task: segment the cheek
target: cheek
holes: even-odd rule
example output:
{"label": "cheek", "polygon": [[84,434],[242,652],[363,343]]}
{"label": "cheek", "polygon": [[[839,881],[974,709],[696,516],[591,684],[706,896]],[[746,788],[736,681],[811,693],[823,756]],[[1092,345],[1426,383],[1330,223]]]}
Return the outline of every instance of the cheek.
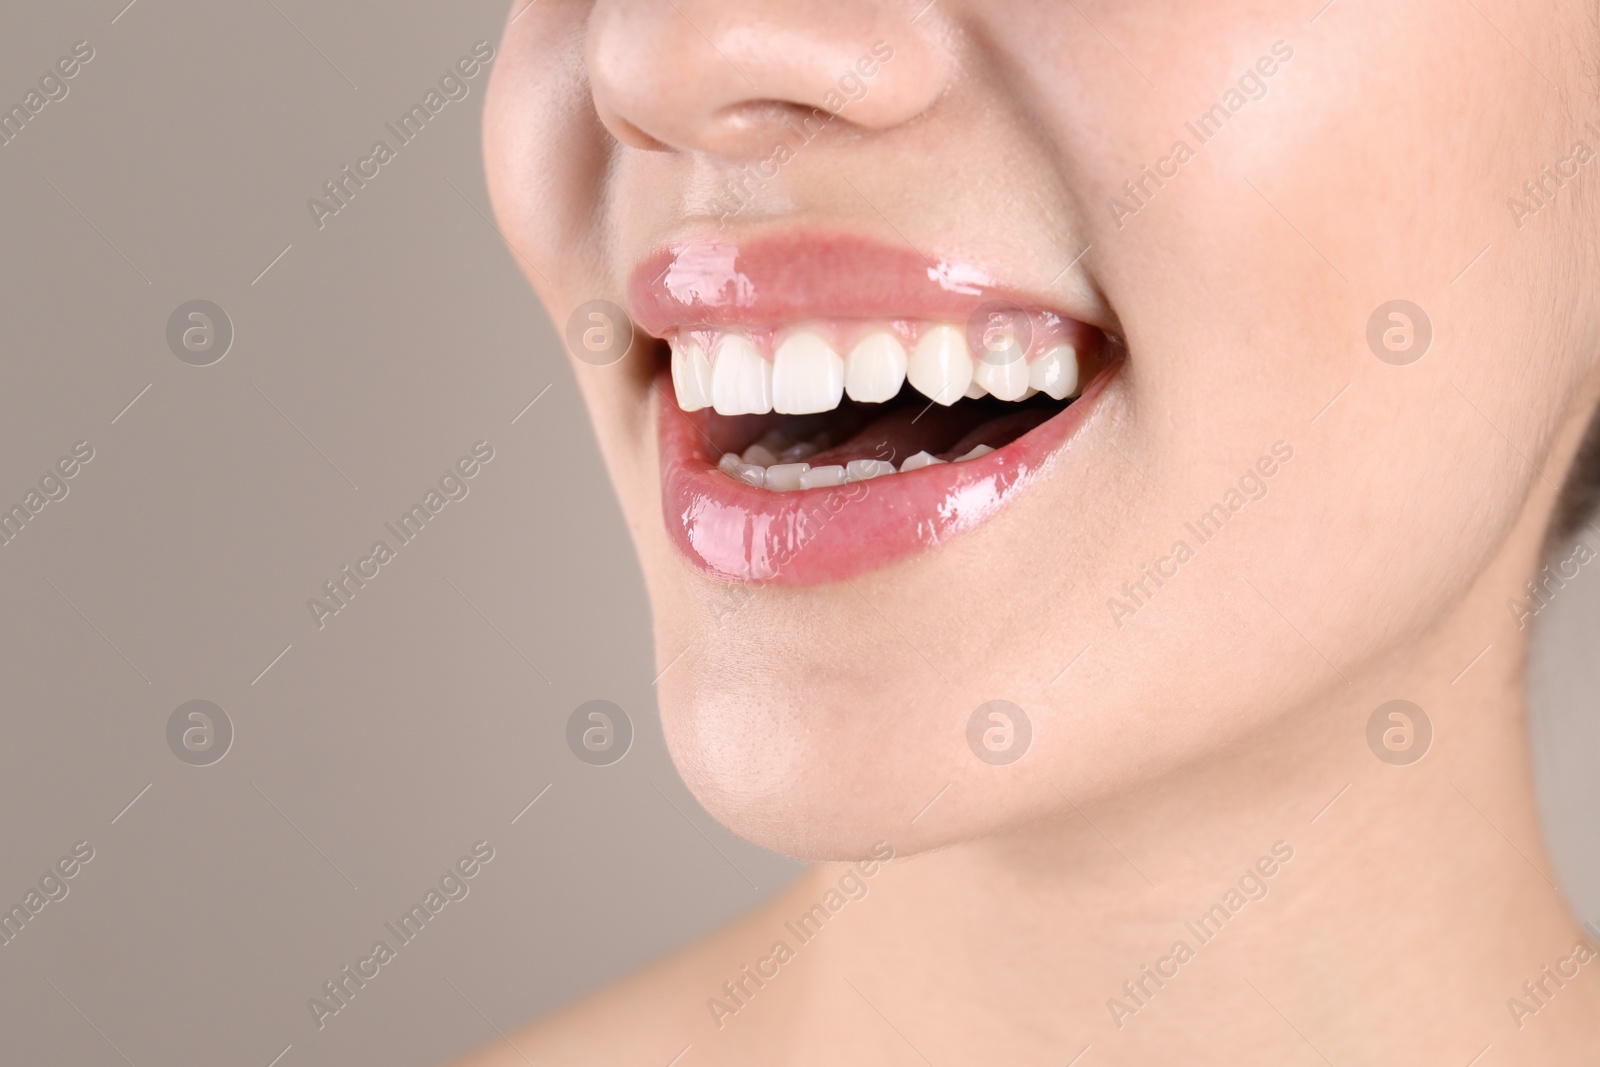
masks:
{"label": "cheek", "polygon": [[[1200,583],[1189,568],[1175,590],[1202,589],[1219,601],[1246,576],[1335,664],[1352,662],[1395,633],[1432,622],[1475,574],[1515,521],[1535,472],[1517,453],[1537,455],[1547,446],[1574,370],[1560,336],[1530,337],[1545,321],[1569,322],[1577,308],[1548,265],[1562,254],[1549,237],[1509,239],[1505,196],[1521,179],[1507,159],[1538,160],[1540,147],[1524,117],[1535,112],[1543,84],[1451,11],[1426,8],[1400,15],[1396,37],[1376,38],[1343,22],[1298,41],[1262,101],[1249,103],[1120,229],[1101,219],[1102,275],[1130,330],[1132,384],[1142,409],[1127,457],[1161,489],[1138,486],[1139,512],[1163,516],[1149,534],[1209,506],[1277,439],[1292,443],[1298,458],[1268,482],[1268,498],[1251,502],[1207,555],[1229,561]],[[1367,324],[1376,307],[1399,298],[1420,304],[1434,331],[1429,354],[1405,367],[1382,361],[1368,345]],[[1187,134],[1181,121],[1226,85],[1174,66],[1195,106],[1135,138],[1100,173],[1108,191],[1137,173],[1141,150]],[[1483,127],[1467,140],[1448,116],[1469,105]],[[1507,276],[1546,279],[1536,298],[1506,291]],[[1421,60],[1407,59],[1401,40],[1425,38],[1439,45]],[[1345,76],[1352,63],[1372,73],[1356,83]],[[1252,58],[1233,48],[1240,70]],[[1524,353],[1547,354],[1530,366]]]}

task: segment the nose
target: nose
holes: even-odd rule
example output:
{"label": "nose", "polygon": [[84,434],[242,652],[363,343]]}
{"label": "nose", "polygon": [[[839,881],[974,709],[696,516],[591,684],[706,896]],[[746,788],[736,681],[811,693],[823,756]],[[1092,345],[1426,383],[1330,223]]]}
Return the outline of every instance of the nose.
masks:
{"label": "nose", "polygon": [[645,149],[704,154],[741,162],[772,150],[774,130],[819,111],[833,114],[859,130],[882,131],[904,124],[930,108],[946,87],[950,67],[930,18],[917,18],[916,6],[893,0],[597,0],[591,13],[585,51],[593,99],[602,122],[623,143]]}

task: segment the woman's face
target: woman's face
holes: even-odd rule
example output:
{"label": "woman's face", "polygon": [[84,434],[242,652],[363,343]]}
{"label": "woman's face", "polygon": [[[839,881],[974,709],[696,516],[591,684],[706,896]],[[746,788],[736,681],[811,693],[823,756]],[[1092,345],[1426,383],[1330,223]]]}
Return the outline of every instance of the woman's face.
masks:
{"label": "woman's face", "polygon": [[[819,857],[863,856],[881,838],[903,853],[995,831],[1081,800],[1122,792],[1321,708],[1405,695],[1363,689],[1363,672],[1439,623],[1479,577],[1521,590],[1491,565],[1531,497],[1547,498],[1551,443],[1584,421],[1594,331],[1587,232],[1600,128],[1589,128],[1588,15],[1575,3],[1212,2],[869,0],[519,0],[496,67],[487,120],[489,183],[502,228],[559,329],[576,320],[574,370],[641,556],[655,615],[661,713],[674,759],[706,808],[740,834],[784,852]],[[640,333],[628,356],[606,365],[604,325],[589,301],[625,307]],[[894,473],[829,487],[851,459],[893,464]],[[900,469],[918,451],[950,462]],[[998,450],[953,463],[979,443]]]}

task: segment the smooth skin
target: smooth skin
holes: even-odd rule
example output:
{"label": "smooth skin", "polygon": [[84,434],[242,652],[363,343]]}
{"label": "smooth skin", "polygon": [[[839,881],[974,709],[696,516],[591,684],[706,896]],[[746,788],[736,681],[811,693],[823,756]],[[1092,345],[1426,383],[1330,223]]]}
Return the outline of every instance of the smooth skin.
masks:
{"label": "smooth skin", "polygon": [[[653,353],[574,370],[644,566],[661,666],[660,707],[672,757],[702,805],[736,833],[772,849],[825,862],[737,925],[464,1061],[471,1064],[668,1064],[776,1064],[1067,1064],[1193,1064],[1591,1064],[1600,1044],[1600,960],[1517,1017],[1507,1003],[1585,937],[1556,887],[1535,811],[1524,716],[1527,630],[1507,607],[1538,568],[1552,509],[1597,402],[1596,167],[1586,164],[1537,212],[1507,204],[1594,132],[1595,12],[1574,0],[1297,3],[961,0],[518,0],[496,65],[486,119],[488,180],[501,226],[556,324],[593,298],[625,304],[628,272],[647,252],[690,235],[849,231],[984,265],[1044,305],[1070,302],[1128,343],[1129,359],[1089,422],[1029,489],[978,530],[848,584],[758,591],[730,617],[724,586],[688,568],[666,537],[661,513]],[[721,230],[705,205],[722,183],[770,153],[782,117],[816,106],[877,40],[895,49],[867,90]],[[878,841],[897,855],[734,1015],[717,1020],[707,1003],[758,959]],[[1000,697],[1027,709],[1035,734],[1025,758],[1003,768],[975,759],[965,737],[972,709]],[[1434,737],[1420,762],[1394,767],[1368,748],[1368,717],[1395,697],[1425,709]],[[1397,367],[1368,347],[1368,317],[1394,298],[1422,306],[1434,333],[1423,359]],[[1294,853],[1211,942],[1185,931],[1279,841]],[[1185,529],[1282,441],[1294,455],[1204,544]],[[1187,129],[1279,43],[1293,52],[1205,144]],[[1184,939],[1196,954],[1121,1025],[1107,1002]],[[1194,555],[1130,614],[1109,605],[1181,539]],[[1111,202],[1183,139],[1194,155],[1131,214]]]}

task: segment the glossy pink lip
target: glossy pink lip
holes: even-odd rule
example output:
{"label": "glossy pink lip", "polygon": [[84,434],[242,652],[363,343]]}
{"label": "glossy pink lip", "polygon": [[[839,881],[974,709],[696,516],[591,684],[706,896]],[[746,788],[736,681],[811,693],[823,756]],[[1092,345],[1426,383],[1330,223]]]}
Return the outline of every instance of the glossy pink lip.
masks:
{"label": "glossy pink lip", "polygon": [[[1023,307],[1043,307],[1037,299],[1008,291],[984,268],[942,259],[929,259],[905,245],[889,246],[867,238],[848,234],[820,236],[782,234],[736,243],[715,238],[678,243],[646,257],[635,269],[629,283],[630,311],[637,325],[656,337],[683,326],[761,327],[821,318],[936,319],[961,323],[987,301],[1007,301]],[[1066,308],[1060,313],[1071,316],[1080,309]]]}
{"label": "glossy pink lip", "polygon": [[[802,586],[842,580],[933,547],[983,522],[1035,477],[1053,453],[1077,431],[1117,370],[1113,360],[1067,409],[987,456],[835,487],[781,493],[746,485],[716,469],[717,455],[705,430],[710,411],[685,413],[675,404],[669,369],[662,367],[656,381],[664,511],[667,532],[692,564],[712,577]],[[710,240],[677,245],[647,258],[635,271],[629,288],[632,317],[646,331],[659,337],[676,328],[702,325],[755,328],[809,319],[872,318],[963,320],[987,301],[1004,299],[1026,307],[1041,307],[1039,300],[1006,292],[980,269],[928,260],[916,252],[850,236],[780,236],[739,244]]]}

